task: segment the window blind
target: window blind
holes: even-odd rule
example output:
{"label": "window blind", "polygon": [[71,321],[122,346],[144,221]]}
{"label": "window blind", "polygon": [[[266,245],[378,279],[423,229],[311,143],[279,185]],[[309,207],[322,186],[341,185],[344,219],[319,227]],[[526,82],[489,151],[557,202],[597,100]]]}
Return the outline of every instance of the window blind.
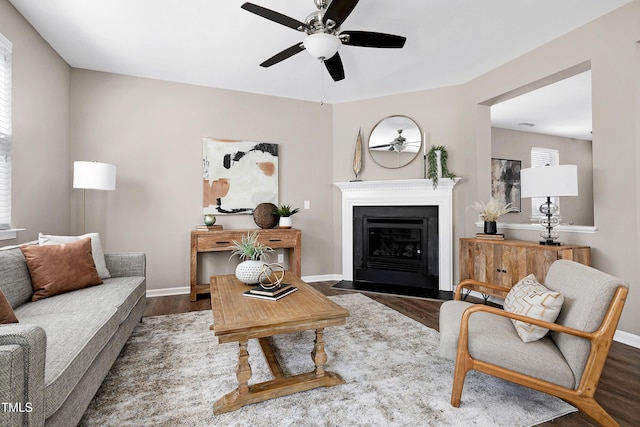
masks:
{"label": "window blind", "polygon": [[[531,147],[531,167],[555,166],[559,165],[559,151],[555,149],[536,147]],[[546,202],[546,197],[531,197],[531,217],[542,217],[543,215],[539,210],[540,205]],[[559,207],[559,197],[552,197],[551,201]]]}
{"label": "window blind", "polygon": [[12,43],[0,34],[0,230],[11,228],[11,65]]}

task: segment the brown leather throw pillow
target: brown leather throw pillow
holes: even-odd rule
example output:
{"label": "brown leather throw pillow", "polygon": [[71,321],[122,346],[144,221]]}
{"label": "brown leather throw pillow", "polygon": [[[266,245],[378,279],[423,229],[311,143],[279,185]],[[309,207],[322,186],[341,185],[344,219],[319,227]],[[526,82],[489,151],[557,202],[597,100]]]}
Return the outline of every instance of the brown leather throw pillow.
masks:
{"label": "brown leather throw pillow", "polygon": [[70,243],[55,245],[27,245],[19,247],[26,259],[34,291],[32,301],[103,283],[98,274],[92,255],[91,239],[87,238]]}
{"label": "brown leather throw pillow", "polygon": [[13,310],[10,304],[1,290],[0,292],[0,324],[18,323],[18,319],[17,319]]}

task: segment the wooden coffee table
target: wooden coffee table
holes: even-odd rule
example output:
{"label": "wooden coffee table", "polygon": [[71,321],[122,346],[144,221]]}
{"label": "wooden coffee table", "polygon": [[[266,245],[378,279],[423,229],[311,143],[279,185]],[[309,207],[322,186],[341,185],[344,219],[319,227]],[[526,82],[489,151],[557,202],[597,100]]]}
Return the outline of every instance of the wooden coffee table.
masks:
{"label": "wooden coffee table", "polygon": [[[325,371],[324,366],[328,359],[324,346],[323,334],[326,327],[345,324],[348,311],[332,301],[288,271],[283,281],[297,287],[298,290],[276,301],[265,300],[243,296],[243,292],[249,290],[249,286],[237,280],[234,275],[212,276],[210,284],[212,309],[214,322],[211,328],[217,337],[219,343],[239,342],[239,359],[236,372],[239,387],[214,403],[214,415],[235,410],[245,405],[316,388],[333,386],[346,382],[337,373]],[[310,372],[286,377],[267,338],[274,335],[314,329],[315,337],[311,358],[316,368]],[[248,384],[252,371],[249,363],[248,340],[253,338],[258,339],[273,377],[272,380],[252,385]]]}

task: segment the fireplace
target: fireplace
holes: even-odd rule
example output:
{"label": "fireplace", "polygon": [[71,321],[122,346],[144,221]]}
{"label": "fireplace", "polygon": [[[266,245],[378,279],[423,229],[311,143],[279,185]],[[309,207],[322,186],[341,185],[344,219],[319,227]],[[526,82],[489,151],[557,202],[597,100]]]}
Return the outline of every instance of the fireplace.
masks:
{"label": "fireplace", "polygon": [[420,287],[439,290],[438,274],[439,263],[438,226],[438,206],[355,206],[353,213],[353,280],[400,286]]}
{"label": "fireplace", "polygon": [[[376,214],[370,216],[376,218],[369,228],[375,235],[388,234],[382,238],[389,238],[387,229],[400,228],[410,243],[416,244],[418,238],[412,228],[411,220],[402,219],[403,227],[396,227],[398,222],[390,222],[386,215],[386,207],[426,207],[432,211],[424,216],[420,214],[422,228],[426,225],[427,235],[420,231],[420,257],[426,256],[426,273],[421,286],[433,286],[440,291],[453,291],[453,229],[452,225],[453,197],[453,188],[459,179],[440,178],[437,188],[433,188],[432,181],[425,179],[416,179],[377,181],[340,182],[335,184],[342,192],[341,226],[342,248],[342,281],[355,281],[355,266],[358,262],[354,245],[354,234],[359,227],[356,211],[358,207],[381,207],[381,217]],[[416,269],[425,267],[416,267],[412,264],[416,259],[416,253],[408,257],[396,256],[391,262],[378,252],[368,259],[375,266],[377,262],[386,262],[387,267],[397,265],[401,259],[403,267]],[[424,242],[437,235],[437,251],[430,247],[425,255]],[[438,220],[430,219],[434,212]],[[361,252],[369,251],[369,249],[360,249]]]}

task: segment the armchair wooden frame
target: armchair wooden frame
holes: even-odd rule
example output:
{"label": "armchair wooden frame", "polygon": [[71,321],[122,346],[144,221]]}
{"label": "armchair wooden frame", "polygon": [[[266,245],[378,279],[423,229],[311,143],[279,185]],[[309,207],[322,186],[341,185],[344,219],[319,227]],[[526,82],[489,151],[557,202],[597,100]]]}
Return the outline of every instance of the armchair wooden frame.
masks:
{"label": "armchair wooden frame", "polygon": [[[561,325],[506,312],[494,307],[476,304],[466,309],[462,316],[457,351],[451,400],[452,406],[459,407],[466,374],[471,369],[486,373],[557,397],[571,404],[603,426],[620,426],[595,400],[594,397],[611,345],[614,334],[628,293],[627,287],[619,286],[600,326],[594,332],[586,332]],[[591,350],[581,379],[576,389],[571,389],[483,361],[471,358],[468,348],[469,317],[476,312],[486,312],[548,328],[549,330],[572,335],[591,341]],[[470,279],[461,281],[456,289],[454,299],[460,300],[462,288],[476,290],[480,287],[506,292],[510,289]]]}

